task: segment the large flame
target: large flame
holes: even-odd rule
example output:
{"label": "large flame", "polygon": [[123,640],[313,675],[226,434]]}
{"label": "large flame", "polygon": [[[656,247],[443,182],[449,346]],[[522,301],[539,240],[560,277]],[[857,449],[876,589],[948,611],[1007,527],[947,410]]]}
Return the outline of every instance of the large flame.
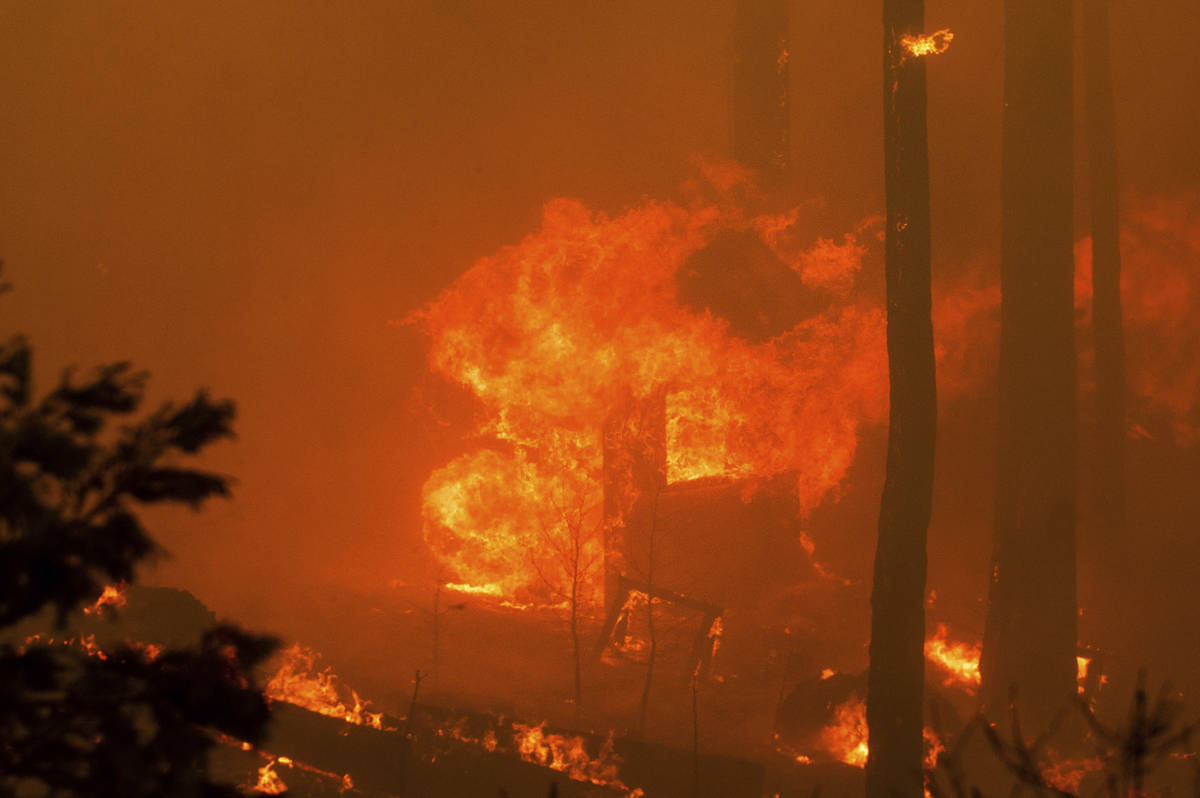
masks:
{"label": "large flame", "polygon": [[[883,302],[855,281],[879,231],[872,219],[842,239],[799,240],[798,212],[753,215],[729,198],[745,189],[737,169],[707,169],[715,195],[681,204],[648,201],[615,217],[596,212],[573,200],[557,199],[546,204],[539,229],[515,245],[483,258],[415,316],[431,339],[429,362],[434,371],[465,387],[480,402],[479,446],[432,473],[422,490],[426,540],[454,583],[481,587],[511,600],[547,602],[565,579],[560,552],[571,535],[579,535],[589,562],[600,558],[602,430],[611,409],[636,398],[665,395],[667,480],[672,483],[704,477],[739,478],[792,474],[802,514],[812,510],[835,491],[855,457],[860,429],[886,416],[887,382]],[[1139,399],[1131,423],[1150,413],[1166,413],[1180,442],[1200,441],[1200,368],[1190,344],[1200,333],[1196,315],[1189,312],[1195,278],[1186,265],[1200,253],[1200,201],[1145,203],[1128,216],[1124,284],[1131,384]],[[732,333],[730,322],[684,303],[677,288],[692,268],[690,258],[727,234],[750,235],[825,304],[770,340],[754,343]],[[995,379],[999,294],[995,263],[982,263],[935,287],[933,309],[940,398],[945,401]],[[1080,244],[1078,298],[1081,325],[1088,325],[1090,253]],[[944,49],[950,34],[941,31],[913,45],[918,51]],[[1081,363],[1087,366],[1091,333],[1081,330]],[[583,600],[594,600],[599,587],[592,583]]]}
{"label": "large flame", "polygon": [[[623,398],[666,393],[667,480],[793,474],[802,511],[811,510],[841,481],[854,456],[860,425],[884,417],[886,394],[883,311],[877,304],[855,304],[847,292],[866,250],[852,235],[840,245],[824,239],[805,249],[791,240],[795,214],[750,217],[718,201],[686,207],[651,201],[614,218],[590,210],[575,200],[555,200],[546,205],[539,231],[477,264],[417,316],[431,337],[431,368],[467,387],[485,407],[484,445],[437,470],[425,484],[423,508],[428,542],[459,583],[500,586],[506,595],[536,589],[555,568],[530,560],[569,533],[568,514],[577,514],[593,556],[599,553],[601,432],[607,413]],[[830,296],[829,307],[769,341],[755,344],[731,334],[728,322],[685,305],[677,295],[676,281],[691,255],[727,231],[752,231],[803,283]]]}

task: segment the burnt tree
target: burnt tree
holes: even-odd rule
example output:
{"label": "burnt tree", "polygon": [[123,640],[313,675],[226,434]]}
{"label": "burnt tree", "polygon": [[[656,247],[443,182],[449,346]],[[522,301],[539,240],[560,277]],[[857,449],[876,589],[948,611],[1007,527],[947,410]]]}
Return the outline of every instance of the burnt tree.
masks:
{"label": "burnt tree", "polygon": [[1001,331],[998,385],[999,436],[991,582],[981,666],[983,709],[994,717],[1006,717],[1011,688],[1017,688],[1023,719],[1033,734],[1074,694],[1076,629],[1075,548],[1077,425],[1075,354],[1073,329],[1072,154],[1073,112],[1072,0],[1008,0],[1005,5],[1005,70],[1002,163]]}
{"label": "burnt tree", "polygon": [[884,97],[886,232],[887,345],[889,361],[890,405],[886,476],[881,505],[874,573],[867,710],[870,749],[866,772],[867,798],[919,797],[923,794],[922,737],[924,609],[923,602],[926,573],[926,537],[931,511],[936,422],[936,385],[931,310],[931,230],[927,141],[925,60],[907,46],[923,31],[924,0],[884,0]]}
{"label": "burnt tree", "polygon": [[1096,445],[1093,490],[1096,529],[1100,535],[1099,542],[1112,560],[1118,560],[1124,539],[1125,519],[1125,433],[1126,402],[1125,353],[1120,286],[1121,275],[1119,194],[1116,149],[1115,117],[1110,54],[1109,0],[1085,0],[1082,11],[1090,209],[1092,241],[1092,291],[1096,381]]}
{"label": "burnt tree", "polygon": [[588,585],[597,569],[599,552],[593,550],[592,542],[597,535],[599,523],[590,508],[588,487],[573,479],[564,471],[558,481],[558,491],[551,498],[555,511],[552,523],[543,527],[540,537],[541,556],[533,558],[532,563],[553,598],[565,605],[573,662],[573,696],[577,728],[581,721],[583,689],[582,674],[583,656],[582,627],[590,600]]}
{"label": "burnt tree", "polygon": [[789,0],[738,0],[735,13],[732,130],[733,154],[740,162],[756,170],[768,181],[780,182],[787,171],[789,156],[789,105],[788,48]]}

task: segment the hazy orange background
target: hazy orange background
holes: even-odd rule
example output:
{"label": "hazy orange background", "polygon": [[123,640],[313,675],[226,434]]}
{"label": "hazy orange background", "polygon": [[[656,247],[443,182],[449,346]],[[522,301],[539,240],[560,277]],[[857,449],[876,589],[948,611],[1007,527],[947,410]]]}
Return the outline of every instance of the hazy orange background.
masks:
{"label": "hazy orange background", "polygon": [[[212,452],[207,464],[237,477],[236,499],[202,513],[160,516],[154,532],[174,554],[152,577],[190,588],[223,614],[278,600],[307,582],[341,585],[413,578],[426,561],[419,534],[418,494],[428,472],[460,451],[469,405],[426,373],[423,344],[414,328],[388,324],[427,302],[479,257],[528,233],[551,196],[573,196],[613,213],[647,195],[670,198],[690,172],[692,156],[727,156],[733,1],[603,0],[366,2],[7,2],[0,3],[0,255],[16,291],[0,300],[1,331],[31,334],[43,385],[63,367],[127,358],[153,373],[153,398],[182,397],[199,385],[239,401],[239,440]],[[879,3],[794,2],[791,41],[793,182],[796,199],[810,202],[813,234],[839,235],[882,208]],[[1002,3],[977,0],[927,2],[928,27],[954,30],[954,46],[929,66],[936,273],[998,248]],[[1148,3],[1117,0],[1113,9],[1115,79],[1123,189],[1136,197],[1200,190],[1200,47],[1200,8],[1191,0]]]}

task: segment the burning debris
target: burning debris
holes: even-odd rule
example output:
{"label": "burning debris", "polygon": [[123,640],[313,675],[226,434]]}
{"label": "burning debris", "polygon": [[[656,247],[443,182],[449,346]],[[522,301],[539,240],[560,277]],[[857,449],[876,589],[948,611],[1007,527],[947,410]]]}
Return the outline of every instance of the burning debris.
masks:
{"label": "burning debris", "polygon": [[599,785],[606,785],[628,791],[629,798],[642,798],[642,789],[631,790],[621,782],[618,776],[621,759],[613,753],[613,737],[611,731],[602,748],[594,759],[587,752],[584,739],[580,736],[567,737],[557,734],[546,734],[544,722],[535,726],[516,723],[512,724],[516,734],[514,742],[518,754],[526,761],[564,773],[571,779]]}
{"label": "burning debris", "polygon": [[[253,787],[253,792],[269,795],[278,795],[287,791],[287,785],[275,770],[277,760],[273,758],[258,770],[258,781]],[[290,763],[289,759],[286,763]]]}
{"label": "burning debris", "polygon": [[[278,669],[265,685],[264,692],[271,700],[284,701],[353,724],[382,729],[382,713],[366,712],[368,702],[364,702],[354,690],[344,687],[330,666],[318,670],[319,654],[299,644],[293,644],[279,655]],[[348,691],[349,706],[344,697]]]}

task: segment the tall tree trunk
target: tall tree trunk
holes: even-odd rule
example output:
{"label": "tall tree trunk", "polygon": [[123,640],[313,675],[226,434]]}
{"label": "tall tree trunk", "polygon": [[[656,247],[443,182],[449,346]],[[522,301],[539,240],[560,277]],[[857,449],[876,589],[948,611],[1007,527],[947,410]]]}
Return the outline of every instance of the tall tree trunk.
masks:
{"label": "tall tree trunk", "polygon": [[572,646],[575,716],[576,728],[580,727],[582,716],[582,659],[579,629],[579,597],[581,577],[582,541],[582,517],[573,532],[572,551],[571,583],[569,601],[569,628]]}
{"label": "tall tree trunk", "polygon": [[931,313],[931,234],[927,140],[925,59],[909,53],[902,39],[923,32],[924,0],[884,0],[884,100],[886,229],[887,344],[889,360],[890,408],[886,476],[881,505],[874,575],[867,712],[870,751],[866,771],[867,798],[920,798],[923,793],[922,769],[924,598],[926,571],[926,536],[931,512],[936,420],[936,385]]}
{"label": "tall tree trunk", "polygon": [[998,461],[992,572],[982,660],[982,707],[997,721],[1007,715],[1011,687],[1018,688],[1021,715],[1031,733],[1042,728],[1074,693],[1076,629],[1075,548],[1077,418],[1073,308],[1072,103],[1073,55],[1072,0],[1006,0],[1002,179],[1003,183]]}
{"label": "tall tree trunk", "polygon": [[789,153],[789,118],[788,44],[789,0],[738,0],[735,13],[734,68],[732,142],[734,157],[756,170],[771,182],[779,183],[787,172]]}
{"label": "tall tree trunk", "polygon": [[1119,197],[1114,106],[1110,59],[1109,0],[1085,0],[1083,7],[1083,40],[1093,272],[1093,325],[1095,348],[1097,426],[1093,501],[1100,546],[1107,562],[1119,561],[1125,538],[1125,426],[1126,404],[1125,356],[1120,285],[1121,274]]}

